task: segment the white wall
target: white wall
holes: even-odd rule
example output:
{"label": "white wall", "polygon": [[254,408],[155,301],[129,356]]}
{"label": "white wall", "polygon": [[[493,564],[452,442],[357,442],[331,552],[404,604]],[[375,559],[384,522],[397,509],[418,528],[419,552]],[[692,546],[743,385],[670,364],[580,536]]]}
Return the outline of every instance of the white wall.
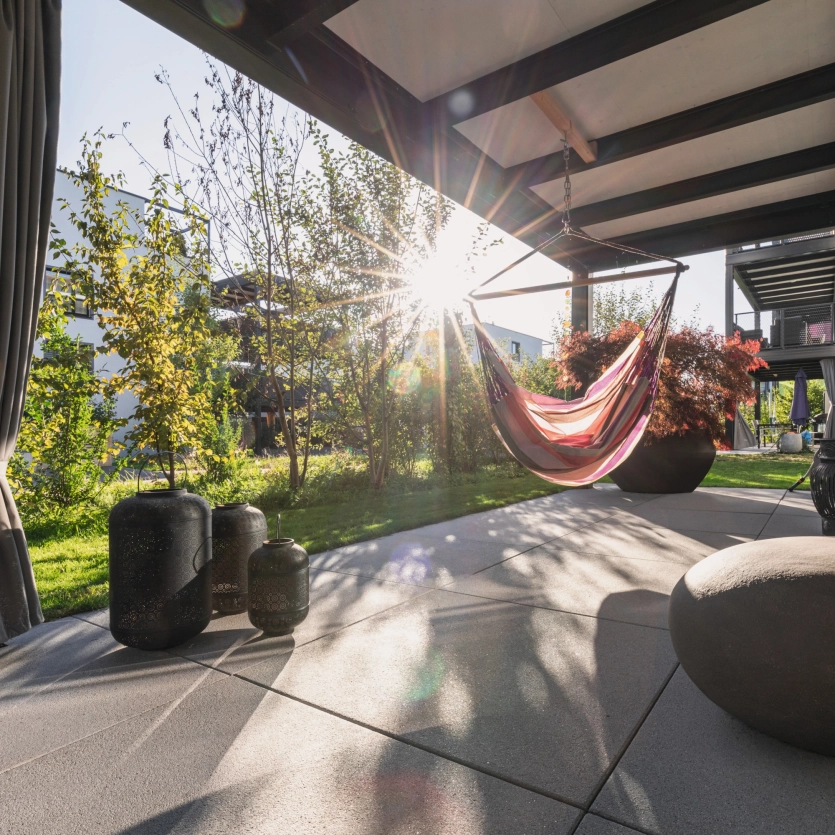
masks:
{"label": "white wall", "polygon": [[[95,359],[94,370],[101,377],[108,377],[123,367],[123,361],[115,352],[104,354],[103,333],[94,313],[92,318],[68,315],[66,331],[73,338],[80,337],[81,342],[93,344],[100,353]],[[77,213],[81,211],[81,193],[65,173],[58,171],[56,178],[52,215],[52,220],[59,236],[64,239],[69,247],[81,242],[81,236],[69,221],[67,212],[60,209],[65,199]],[[135,212],[144,213],[146,198],[122,191],[113,191],[107,199],[107,207],[115,211],[120,201],[126,204]],[[122,418],[128,418],[136,408],[137,400],[132,393],[124,393],[116,398],[116,416]],[[51,269],[60,269],[63,264],[54,262],[53,256],[47,253],[47,280]],[[35,345],[34,356],[42,356],[42,349],[39,341]],[[121,440],[127,431],[127,427],[116,434],[116,440]]]}

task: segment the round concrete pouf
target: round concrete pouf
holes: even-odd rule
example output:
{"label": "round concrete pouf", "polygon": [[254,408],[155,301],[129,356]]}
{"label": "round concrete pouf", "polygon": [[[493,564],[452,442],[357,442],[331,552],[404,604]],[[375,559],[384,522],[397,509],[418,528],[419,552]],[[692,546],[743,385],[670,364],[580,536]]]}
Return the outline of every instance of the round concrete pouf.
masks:
{"label": "round concrete pouf", "polygon": [[835,542],[827,538],[795,537],[751,542],[717,552],[690,569],[673,589],[669,606],[669,624],[673,644],[684,669],[702,692],[716,704],[756,729],[798,747],[835,757]]}

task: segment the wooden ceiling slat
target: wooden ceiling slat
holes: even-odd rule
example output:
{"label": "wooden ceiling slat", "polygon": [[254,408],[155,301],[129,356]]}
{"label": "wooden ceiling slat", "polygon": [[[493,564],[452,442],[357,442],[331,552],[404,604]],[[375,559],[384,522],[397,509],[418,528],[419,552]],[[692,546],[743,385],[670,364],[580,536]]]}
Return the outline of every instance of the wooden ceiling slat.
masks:
{"label": "wooden ceiling slat", "polygon": [[765,0],[656,0],[608,22],[458,87],[427,102],[446,125],[461,121],[451,106],[463,93],[472,97],[472,105],[467,118],[472,118],[622,59],[762,4]]}
{"label": "wooden ceiling slat", "polygon": [[572,220],[579,228],[632,215],[670,207],[688,202],[770,183],[835,167],[835,142],[738,166],[724,170],[586,205],[572,208]]}
{"label": "wooden ceiling slat", "polygon": [[[571,170],[576,173],[637,156],[704,136],[835,98],[835,62],[825,66],[697,107],[597,139],[597,160],[587,164],[573,152],[569,159]],[[528,187],[561,178],[563,171],[562,153],[553,153],[507,168],[509,175]]]}

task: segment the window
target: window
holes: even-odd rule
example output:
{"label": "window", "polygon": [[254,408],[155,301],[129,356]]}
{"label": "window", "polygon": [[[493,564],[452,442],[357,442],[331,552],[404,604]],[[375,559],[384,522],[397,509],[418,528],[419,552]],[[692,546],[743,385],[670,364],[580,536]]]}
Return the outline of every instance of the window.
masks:
{"label": "window", "polygon": [[78,318],[92,318],[92,312],[90,306],[86,304],[83,297],[67,297],[66,311],[69,315]]}
{"label": "window", "polygon": [[511,341],[511,354],[514,359],[519,360],[521,355],[521,344],[517,341]]}
{"label": "window", "polygon": [[[95,373],[95,347],[93,343],[82,342],[78,344],[79,358],[89,369],[91,373]],[[58,356],[58,352],[50,350],[46,350],[43,354],[44,360],[50,360],[54,359]]]}

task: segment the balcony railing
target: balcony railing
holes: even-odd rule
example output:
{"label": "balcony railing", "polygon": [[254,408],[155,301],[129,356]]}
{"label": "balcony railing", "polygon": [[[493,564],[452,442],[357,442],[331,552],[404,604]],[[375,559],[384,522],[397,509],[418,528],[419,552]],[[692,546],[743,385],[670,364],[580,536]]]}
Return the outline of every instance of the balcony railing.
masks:
{"label": "balcony railing", "polygon": [[743,339],[762,339],[762,349],[835,344],[835,304],[824,304],[757,312],[736,313],[735,321]]}

